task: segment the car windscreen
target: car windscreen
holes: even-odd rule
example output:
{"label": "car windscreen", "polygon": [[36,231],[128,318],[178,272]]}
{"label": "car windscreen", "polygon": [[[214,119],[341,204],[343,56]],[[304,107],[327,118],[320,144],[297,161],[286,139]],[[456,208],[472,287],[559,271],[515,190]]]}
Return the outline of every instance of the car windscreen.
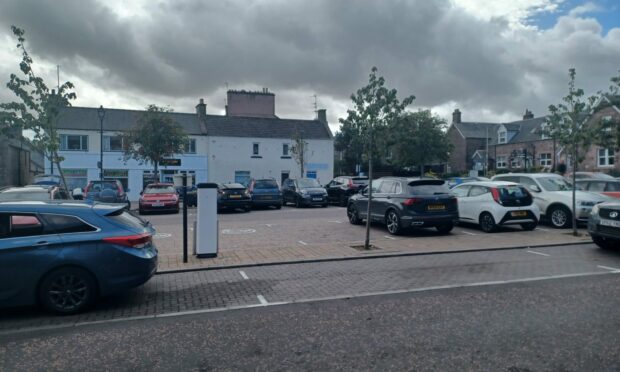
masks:
{"label": "car windscreen", "polygon": [[254,189],[273,189],[278,188],[278,183],[274,180],[257,180],[254,185]]}
{"label": "car windscreen", "polygon": [[171,193],[176,193],[175,187],[168,185],[164,186],[150,186],[145,189],[144,194],[152,194]]}
{"label": "car windscreen", "polygon": [[317,180],[313,179],[299,179],[298,182],[299,187],[302,188],[310,188],[321,187]]}
{"label": "car windscreen", "polygon": [[540,184],[542,188],[548,191],[567,191],[572,190],[572,185],[562,178],[560,177],[542,177],[537,179]]}
{"label": "car windscreen", "polygon": [[0,193],[0,201],[45,201],[50,200],[50,194],[46,191],[38,191],[34,192],[6,192]]}
{"label": "car windscreen", "polygon": [[239,183],[231,183],[229,184],[225,184],[221,186],[225,189],[243,189],[247,188],[243,185]]}
{"label": "car windscreen", "polygon": [[429,180],[427,181],[414,181],[409,183],[409,193],[413,195],[432,195],[449,194],[450,190],[448,186],[444,181],[440,180]]}

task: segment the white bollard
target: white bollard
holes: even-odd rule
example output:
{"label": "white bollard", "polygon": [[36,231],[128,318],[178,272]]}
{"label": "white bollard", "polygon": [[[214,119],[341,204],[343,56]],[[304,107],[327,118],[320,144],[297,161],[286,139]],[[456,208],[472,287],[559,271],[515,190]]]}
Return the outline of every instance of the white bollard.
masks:
{"label": "white bollard", "polygon": [[218,234],[217,195],[217,184],[213,183],[202,183],[197,185],[197,218],[195,231],[196,235],[196,243],[195,250],[197,258],[209,258],[216,257],[218,252]]}

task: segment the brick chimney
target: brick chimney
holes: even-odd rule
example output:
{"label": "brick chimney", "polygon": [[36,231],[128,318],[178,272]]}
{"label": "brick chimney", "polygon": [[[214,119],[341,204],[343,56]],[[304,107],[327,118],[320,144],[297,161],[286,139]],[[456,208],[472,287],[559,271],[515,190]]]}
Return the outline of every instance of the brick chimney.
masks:
{"label": "brick chimney", "polygon": [[452,115],[452,123],[461,123],[461,113],[459,109],[457,109],[459,108],[455,109]]}
{"label": "brick chimney", "polygon": [[525,113],[523,116],[523,120],[533,119],[534,117],[533,113],[529,110],[527,109],[526,108]]}
{"label": "brick chimney", "polygon": [[228,90],[227,93],[227,99],[226,116],[232,116],[255,117],[271,118],[275,118],[275,94],[269,92],[267,88],[263,88],[262,91]]}
{"label": "brick chimney", "polygon": [[317,119],[322,122],[327,124],[326,109],[318,109],[317,112]]}
{"label": "brick chimney", "polygon": [[199,117],[201,119],[206,119],[206,112],[207,106],[204,102],[204,99],[200,97],[199,102],[196,106],[196,113]]}

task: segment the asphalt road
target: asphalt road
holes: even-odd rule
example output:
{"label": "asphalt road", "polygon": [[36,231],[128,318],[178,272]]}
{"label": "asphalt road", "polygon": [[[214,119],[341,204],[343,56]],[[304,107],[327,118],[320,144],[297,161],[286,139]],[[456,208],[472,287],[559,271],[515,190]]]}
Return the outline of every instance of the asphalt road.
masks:
{"label": "asphalt road", "polygon": [[1,313],[0,352],[0,370],[329,370],[482,370],[531,371],[544,370],[571,371],[620,370],[620,253],[602,251],[590,245],[572,247],[421,256],[251,268],[244,271],[222,270],[160,275],[155,282],[131,294],[118,298],[78,318],[58,318],[52,327],[11,328],[11,324],[47,317],[36,312]]}

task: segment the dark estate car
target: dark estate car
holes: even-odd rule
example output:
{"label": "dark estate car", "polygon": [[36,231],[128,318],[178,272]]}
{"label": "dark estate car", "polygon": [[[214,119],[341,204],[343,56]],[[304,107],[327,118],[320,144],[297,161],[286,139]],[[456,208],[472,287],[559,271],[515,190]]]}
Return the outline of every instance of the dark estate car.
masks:
{"label": "dark estate car", "polygon": [[218,192],[217,207],[218,211],[228,209],[232,210],[239,209],[246,211],[251,211],[252,201],[250,195],[245,186],[239,183],[229,183],[225,184],[218,184]]}
{"label": "dark estate car", "polygon": [[47,185],[41,184],[39,185],[33,185],[21,187],[10,187],[0,190],[0,201],[39,201],[62,200],[70,199],[69,194],[63,187],[56,185]]}
{"label": "dark estate car", "polygon": [[608,202],[595,205],[592,209],[591,215],[588,224],[588,231],[592,238],[595,244],[602,248],[620,248],[620,202]]}
{"label": "dark estate car", "polygon": [[248,188],[252,201],[252,205],[255,207],[259,206],[264,207],[274,206],[277,210],[282,207],[282,193],[275,179],[257,179],[251,181]]}
{"label": "dark estate car", "polygon": [[620,180],[612,179],[599,179],[594,178],[590,179],[580,179],[576,181],[576,184],[579,189],[582,190],[598,193],[615,198],[620,198]]}
{"label": "dark estate car", "polygon": [[38,202],[0,202],[0,307],[9,307],[41,304],[50,311],[61,314],[71,314],[83,310],[98,297],[116,293],[145,283],[157,270],[157,251],[152,241],[153,228],[146,222],[126,211],[120,205],[98,204],[92,205],[81,202]]}
{"label": "dark estate car", "polygon": [[[457,199],[451,195],[447,184],[444,180],[412,178],[387,177],[372,181],[372,199],[370,209],[371,221],[385,224],[390,234],[400,234],[405,228],[416,227],[435,227],[440,233],[449,233],[458,219],[458,212]],[[367,218],[368,196],[368,187],[361,192],[351,197],[347,209],[347,215],[351,224],[359,224]]]}
{"label": "dark estate car", "polygon": [[84,200],[90,202],[117,203],[126,205],[127,209],[131,208],[130,202],[121,182],[118,180],[106,180],[102,181],[96,180],[98,181],[90,181],[86,187],[84,194]]}
{"label": "dark estate car", "polygon": [[308,178],[292,179],[290,178],[285,180],[282,186],[283,204],[292,203],[297,207],[305,206],[318,205],[326,208],[328,204],[327,195],[327,191],[320,185],[316,179]]}
{"label": "dark estate car", "polygon": [[165,211],[177,213],[179,212],[179,196],[172,183],[155,183],[153,184],[149,184],[141,193],[139,201],[139,213],[142,214],[146,212]]}
{"label": "dark estate car", "polygon": [[341,176],[335,178],[325,186],[328,196],[328,202],[335,203],[343,207],[347,205],[349,197],[357,193],[361,189],[368,185],[368,177],[346,176]]}

